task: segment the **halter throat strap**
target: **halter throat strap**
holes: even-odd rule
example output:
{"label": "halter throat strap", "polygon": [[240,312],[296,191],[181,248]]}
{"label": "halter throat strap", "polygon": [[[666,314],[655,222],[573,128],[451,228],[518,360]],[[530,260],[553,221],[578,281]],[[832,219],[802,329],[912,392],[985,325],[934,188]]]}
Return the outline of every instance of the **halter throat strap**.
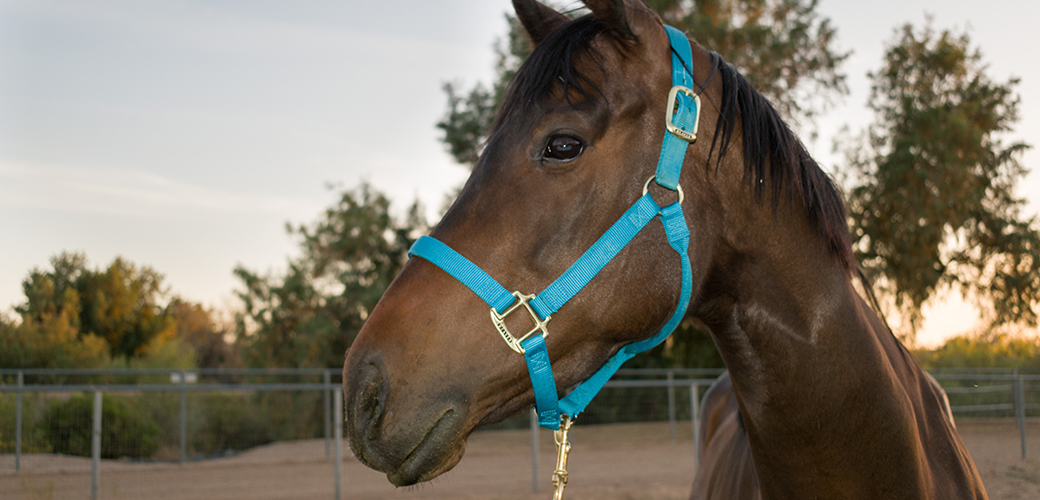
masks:
{"label": "halter throat strap", "polygon": [[[679,179],[688,144],[695,142],[700,108],[700,98],[693,90],[691,45],[684,33],[665,25],[672,48],[672,86],[666,112],[666,131],[662,144],[660,159],[653,180],[664,188],[680,192],[680,200],[661,208],[645,190],[643,195],[565,272],[537,295],[528,295],[509,291],[474,263],[445,244],[430,236],[420,237],[409,251],[409,256],[418,256],[434,264],[458,280],[489,305],[492,322],[509,347],[524,355],[534,391],[539,425],[554,430],[560,427],[562,413],[574,418],[581,412],[622,364],[636,354],[656,346],[672,332],[684,316],[691,296],[692,274],[688,253],[689,232],[681,206],[682,199]],[[645,340],[626,345],[614,355],[595,373],[560,401],[545,340],[548,333],[547,325],[556,312],[587,285],[650,221],[660,216],[669,244],[679,254],[682,285],[679,301],[673,314],[657,334]],[[504,318],[522,309],[528,312],[536,327],[522,335],[516,335],[505,327]]]}

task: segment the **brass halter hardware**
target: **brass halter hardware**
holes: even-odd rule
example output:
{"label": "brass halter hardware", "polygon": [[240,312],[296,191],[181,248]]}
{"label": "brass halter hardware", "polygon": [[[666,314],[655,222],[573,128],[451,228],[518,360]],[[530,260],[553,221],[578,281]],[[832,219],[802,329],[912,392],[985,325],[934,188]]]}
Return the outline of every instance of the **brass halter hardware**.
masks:
{"label": "brass halter hardware", "polygon": [[555,489],[554,492],[553,500],[562,500],[564,487],[566,486],[568,477],[567,466],[568,456],[572,445],[568,442],[568,434],[572,421],[567,414],[562,414],[562,422],[559,430],[554,431],[554,435],[557,451],[557,460],[556,469],[553,473],[552,481]]}
{"label": "brass halter hardware", "polygon": [[[509,347],[517,353],[524,354],[525,350],[521,343],[535,333],[540,333],[543,337],[547,337],[548,333],[546,326],[552,317],[549,316],[542,320],[529,303],[537,296],[533,294],[527,295],[523,294],[518,291],[514,291],[513,295],[517,298],[517,302],[512,305],[500,315],[493,306],[490,310],[490,314],[492,322]],[[536,325],[524,335],[517,337],[510,332],[506,326],[504,321],[506,317],[521,307],[526,310]]]}
{"label": "brass halter hardware", "polygon": [[[645,195],[648,193],[649,187],[651,182],[656,179],[657,174],[650,176],[644,184],[642,194]],[[684,193],[681,185],[677,185],[676,188],[679,198],[678,199],[680,206],[684,200]]]}

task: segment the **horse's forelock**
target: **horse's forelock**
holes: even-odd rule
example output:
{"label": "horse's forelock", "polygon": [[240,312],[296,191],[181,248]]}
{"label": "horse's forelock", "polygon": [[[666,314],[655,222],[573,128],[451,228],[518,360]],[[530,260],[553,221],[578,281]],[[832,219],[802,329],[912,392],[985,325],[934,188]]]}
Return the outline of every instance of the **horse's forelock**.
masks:
{"label": "horse's forelock", "polygon": [[595,51],[592,41],[599,35],[607,32],[607,27],[595,17],[587,15],[567,23],[544,38],[521,66],[509,87],[501,108],[491,129],[492,136],[499,130],[505,121],[531,111],[534,106],[548,98],[556,88],[561,88],[564,96],[570,101],[571,92],[577,93],[584,100],[591,100],[600,91],[590,78],[575,65],[579,60],[598,62],[600,57]]}

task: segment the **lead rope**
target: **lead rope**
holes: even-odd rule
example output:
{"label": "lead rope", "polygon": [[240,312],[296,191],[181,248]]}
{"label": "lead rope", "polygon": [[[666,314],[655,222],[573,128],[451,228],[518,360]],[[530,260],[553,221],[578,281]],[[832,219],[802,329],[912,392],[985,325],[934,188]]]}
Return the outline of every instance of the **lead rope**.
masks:
{"label": "lead rope", "polygon": [[567,463],[571,445],[568,439],[569,430],[573,422],[567,414],[561,415],[561,425],[559,429],[554,431],[554,439],[556,444],[557,454],[557,460],[556,469],[553,473],[552,480],[555,489],[554,492],[553,500],[562,500],[564,489],[567,483],[568,476],[567,467]]}

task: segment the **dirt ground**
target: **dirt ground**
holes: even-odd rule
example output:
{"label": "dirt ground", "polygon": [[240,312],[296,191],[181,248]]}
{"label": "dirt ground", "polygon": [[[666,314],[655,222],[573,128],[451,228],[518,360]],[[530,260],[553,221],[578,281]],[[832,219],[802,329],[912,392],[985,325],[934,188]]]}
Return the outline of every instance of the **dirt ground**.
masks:
{"label": "dirt ground", "polygon": [[[99,497],[106,500],[127,499],[209,500],[332,499],[334,488],[333,460],[326,459],[323,440],[278,443],[250,450],[233,457],[194,462],[185,465],[137,463],[105,460],[101,466]],[[670,442],[668,423],[575,427],[572,431],[572,449],[567,499],[629,499],[654,500],[687,499],[695,465],[689,422],[679,425],[677,443]],[[549,431],[540,433],[539,492],[533,494],[529,430],[478,432],[470,438],[465,457],[455,469],[429,483],[409,488],[394,489],[382,475],[359,464],[345,447],[342,480],[343,499],[543,499],[551,497],[550,477],[556,456]],[[959,422],[961,434],[978,467],[991,499],[1040,499],[1040,422],[1030,422],[1026,437],[1031,459],[1021,460],[1019,434],[1012,420]],[[49,455],[28,455],[22,457],[22,472],[15,475],[13,455],[0,455],[0,500],[90,499],[90,461],[84,458]]]}

